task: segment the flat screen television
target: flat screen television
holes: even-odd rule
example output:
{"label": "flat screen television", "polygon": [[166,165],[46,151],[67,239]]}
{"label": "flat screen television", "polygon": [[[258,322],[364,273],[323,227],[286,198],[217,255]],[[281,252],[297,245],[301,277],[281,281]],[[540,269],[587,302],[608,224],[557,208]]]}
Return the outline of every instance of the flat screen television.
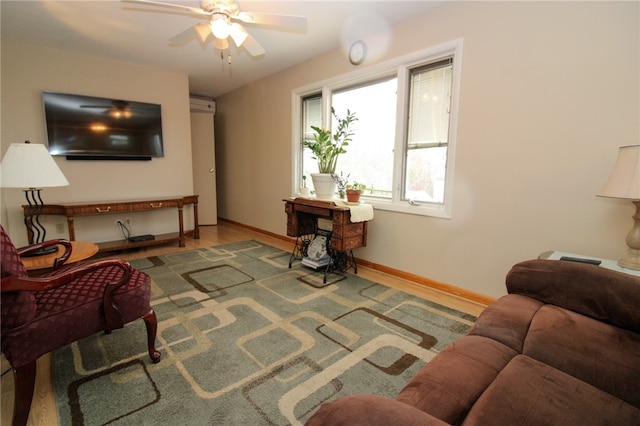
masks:
{"label": "flat screen television", "polygon": [[65,156],[71,160],[149,160],[153,157],[164,157],[161,112],[161,106],[156,104],[69,94],[43,92],[43,99],[48,149],[52,155]]}

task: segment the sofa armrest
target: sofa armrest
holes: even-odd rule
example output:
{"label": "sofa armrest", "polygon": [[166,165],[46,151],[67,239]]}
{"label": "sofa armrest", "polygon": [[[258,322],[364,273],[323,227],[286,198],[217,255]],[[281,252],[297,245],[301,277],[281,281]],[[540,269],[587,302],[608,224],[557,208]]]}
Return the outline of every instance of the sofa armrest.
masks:
{"label": "sofa armrest", "polygon": [[391,426],[395,425],[428,426],[444,426],[448,424],[414,407],[392,399],[374,395],[358,395],[344,397],[322,405],[305,424],[305,426],[337,426],[378,425]]}
{"label": "sofa armrest", "polygon": [[564,261],[538,259],[526,261],[516,264],[507,275],[506,284],[508,292],[528,296],[546,303],[562,307],[612,325],[637,332],[640,332],[640,317],[637,313],[637,308],[640,304],[640,278],[630,275],[593,265]]}

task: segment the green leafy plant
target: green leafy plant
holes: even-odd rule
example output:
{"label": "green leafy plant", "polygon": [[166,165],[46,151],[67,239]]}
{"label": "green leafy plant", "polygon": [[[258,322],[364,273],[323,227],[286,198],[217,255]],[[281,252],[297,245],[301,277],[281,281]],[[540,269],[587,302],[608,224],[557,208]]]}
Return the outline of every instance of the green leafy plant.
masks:
{"label": "green leafy plant", "polygon": [[304,140],[303,146],[310,149],[313,154],[312,158],[317,160],[319,173],[335,173],[337,161],[339,155],[347,152],[345,148],[352,139],[354,133],[351,127],[352,123],[357,120],[355,113],[348,110],[345,118],[339,118],[333,107],[331,111],[338,124],[336,130],[332,135],[331,130],[318,127],[319,126],[310,126],[315,133],[313,140]]}
{"label": "green leafy plant", "polygon": [[355,182],[351,183],[353,184],[348,184],[346,187],[346,189],[358,190],[362,192],[363,192],[367,189],[366,185],[361,183]]}

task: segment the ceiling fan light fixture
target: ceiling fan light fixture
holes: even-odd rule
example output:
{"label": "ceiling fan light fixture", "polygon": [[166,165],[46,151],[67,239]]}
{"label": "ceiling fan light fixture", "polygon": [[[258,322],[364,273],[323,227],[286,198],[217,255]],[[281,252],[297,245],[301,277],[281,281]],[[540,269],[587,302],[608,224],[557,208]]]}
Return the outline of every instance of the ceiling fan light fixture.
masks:
{"label": "ceiling fan light fixture", "polygon": [[109,111],[109,115],[114,118],[118,119],[123,118],[129,118],[132,116],[132,112],[127,108],[113,108]]}
{"label": "ceiling fan light fixture", "polygon": [[211,17],[210,25],[211,31],[214,36],[219,39],[225,39],[229,36],[230,30],[230,25],[228,21],[228,17],[222,14],[216,14]]}
{"label": "ceiling fan light fixture", "polygon": [[225,50],[229,48],[229,44],[226,38],[221,40],[216,38],[214,38],[213,41],[215,47],[219,50]]}
{"label": "ceiling fan light fixture", "polygon": [[[264,55],[266,50],[236,21],[263,26],[288,27],[305,31],[307,27],[307,18],[302,16],[247,12],[240,11],[238,0],[199,0],[200,8],[173,3],[166,3],[156,0],[120,0],[124,2],[174,9],[193,16],[207,19],[193,27],[198,40],[204,45],[213,33],[213,43],[218,49],[223,50],[228,48],[230,44],[229,37],[233,40],[236,46],[241,46],[253,57]],[[171,45],[183,45],[193,36],[193,32],[185,31],[170,40]]]}

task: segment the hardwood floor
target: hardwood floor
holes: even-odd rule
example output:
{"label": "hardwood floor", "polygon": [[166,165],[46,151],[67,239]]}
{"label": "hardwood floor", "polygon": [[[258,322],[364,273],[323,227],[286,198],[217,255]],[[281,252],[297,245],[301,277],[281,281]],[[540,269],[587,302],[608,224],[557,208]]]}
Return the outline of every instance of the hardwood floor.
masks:
{"label": "hardwood floor", "polygon": [[[291,241],[243,227],[222,220],[217,226],[200,226],[200,240],[187,239],[187,247],[181,248],[170,245],[146,248],[124,253],[118,253],[111,257],[117,257],[129,260],[180,251],[252,239],[289,251],[294,246]],[[363,266],[358,266],[358,275],[371,280],[473,315],[478,315],[487,305],[455,295]],[[47,354],[38,360],[38,371],[34,395],[28,425],[33,426],[54,426],[58,425],[52,379],[52,371],[51,356]],[[4,425],[10,425],[13,408],[13,377],[9,364],[2,355],[1,409],[0,423]]]}

